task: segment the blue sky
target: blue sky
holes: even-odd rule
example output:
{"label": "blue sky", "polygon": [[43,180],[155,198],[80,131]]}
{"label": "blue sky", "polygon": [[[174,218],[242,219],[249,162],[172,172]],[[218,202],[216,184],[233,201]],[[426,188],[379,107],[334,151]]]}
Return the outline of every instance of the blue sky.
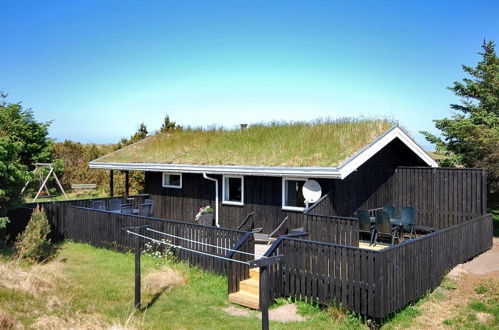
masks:
{"label": "blue sky", "polygon": [[309,120],[321,116],[380,116],[398,119],[424,147],[430,147],[417,131],[424,130],[436,131],[431,120],[451,115],[449,104],[458,100],[446,87],[465,77],[460,64],[474,65],[480,58],[477,54],[484,38],[499,41],[499,1],[378,1],[337,2],[333,1],[52,1],[3,1],[1,7],[0,90],[10,93],[9,102],[22,101],[25,107],[31,107],[39,120],[54,120],[49,133],[59,141],[70,139],[83,142],[110,143],[131,135],[143,121],[151,131],[158,129],[166,113],[181,125],[205,126],[213,123],[229,127],[239,124],[273,120]]}

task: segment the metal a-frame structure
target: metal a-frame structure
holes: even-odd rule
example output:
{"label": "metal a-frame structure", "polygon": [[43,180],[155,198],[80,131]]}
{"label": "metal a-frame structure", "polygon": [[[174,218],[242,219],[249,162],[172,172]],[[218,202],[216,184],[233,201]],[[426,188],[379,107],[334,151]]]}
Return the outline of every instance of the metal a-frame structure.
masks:
{"label": "metal a-frame structure", "polygon": [[[35,169],[32,173],[38,173],[40,180],[41,184],[39,189],[38,190],[36,195],[32,202],[35,202],[44,188],[48,196],[49,194],[50,196],[49,188],[48,190],[47,184],[48,180],[52,174],[55,179],[58,186],[65,197],[65,199],[69,199],[68,198],[56,174],[54,170],[54,165],[51,163],[35,163]],[[43,178],[43,174],[38,170],[45,167],[49,167],[49,172],[45,178]],[[21,189],[21,194],[23,194],[28,185],[31,181],[32,180],[28,180],[22,190]]]}

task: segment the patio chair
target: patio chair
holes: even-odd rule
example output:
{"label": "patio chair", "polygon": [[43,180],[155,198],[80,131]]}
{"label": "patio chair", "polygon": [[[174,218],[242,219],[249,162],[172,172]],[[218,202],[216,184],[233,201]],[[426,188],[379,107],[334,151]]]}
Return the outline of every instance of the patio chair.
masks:
{"label": "patio chair", "polygon": [[132,204],[122,204],[121,207],[121,213],[124,214],[131,214],[129,215],[133,214]]}
{"label": "patio chair", "polygon": [[150,217],[151,215],[152,208],[152,204],[143,203],[145,204],[139,204],[139,210],[138,215],[141,216]]}
{"label": "patio chair", "polygon": [[98,200],[96,201],[92,201],[91,206],[92,209],[103,210],[107,209],[106,208],[105,201],[103,200]]}
{"label": "patio chair", "polygon": [[264,243],[269,243],[275,239],[274,235],[282,228],[287,221],[288,220],[288,216],[286,216],[282,222],[269,234],[259,233],[253,233],[255,241],[257,242]]}
{"label": "patio chair", "polygon": [[112,211],[119,211],[121,210],[122,200],[120,199],[111,199],[109,202],[109,210]]}
{"label": "patio chair", "polygon": [[385,205],[382,211],[388,214],[389,217],[393,219],[396,218],[397,218],[397,208],[393,205]]}
{"label": "patio chair", "polygon": [[236,229],[237,230],[249,230],[253,232],[254,233],[258,233],[262,231],[262,227],[260,227],[254,228],[254,224],[252,216],[256,213],[254,212],[252,212],[248,214],[243,221]]}
{"label": "patio chair", "polygon": [[153,207],[153,200],[151,199],[145,199],[144,202],[144,204],[150,204],[151,206],[151,213],[152,215]]}
{"label": "patio chair", "polygon": [[404,207],[401,211],[400,219],[401,221],[402,226],[403,234],[407,232],[409,233],[410,240],[411,239],[415,237],[415,235],[416,213],[414,208],[412,207]]}
{"label": "patio chair", "polygon": [[395,237],[400,243],[400,239],[398,234],[399,230],[399,226],[392,226],[390,219],[390,217],[386,212],[382,211],[377,214],[376,218],[375,229],[375,233],[373,243],[373,247],[379,242],[378,239],[382,237],[389,237],[391,240],[391,245],[393,245],[395,241]]}
{"label": "patio chair", "polygon": [[358,210],[356,214],[357,218],[359,221],[359,233],[364,234],[369,234],[370,236],[370,245],[374,244],[373,243],[374,236],[375,232],[375,224],[370,221],[369,211],[367,210]]}

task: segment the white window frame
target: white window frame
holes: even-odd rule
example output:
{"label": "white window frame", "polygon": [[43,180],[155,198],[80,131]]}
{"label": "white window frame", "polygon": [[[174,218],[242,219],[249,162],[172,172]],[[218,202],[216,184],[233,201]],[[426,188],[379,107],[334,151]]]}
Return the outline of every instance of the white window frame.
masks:
{"label": "white window frame", "polygon": [[[162,172],[162,187],[166,188],[181,189],[182,187],[182,173],[164,172]],[[179,175],[180,177],[180,184],[179,186],[175,185],[169,185],[165,184],[165,176],[168,175]]]}
{"label": "white window frame", "polygon": [[282,180],[282,208],[283,210],[296,211],[303,211],[305,210],[305,206],[302,207],[292,206],[285,205],[286,201],[286,181],[290,180],[295,181],[302,181],[306,182],[308,180],[307,178],[297,177],[283,177]]}
{"label": "white window frame", "polygon": [[[223,175],[222,182],[222,204],[228,205],[232,205],[243,206],[244,204],[244,176],[232,175]],[[225,193],[226,191],[225,187],[226,183],[226,178],[237,178],[241,179],[241,202],[238,202],[227,200],[226,199]]]}

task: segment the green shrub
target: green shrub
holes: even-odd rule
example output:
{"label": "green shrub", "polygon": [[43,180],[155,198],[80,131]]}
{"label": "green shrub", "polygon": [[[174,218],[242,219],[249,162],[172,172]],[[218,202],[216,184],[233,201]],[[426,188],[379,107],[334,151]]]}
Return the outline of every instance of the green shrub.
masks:
{"label": "green shrub", "polygon": [[51,243],[48,237],[50,230],[50,225],[43,209],[40,205],[33,211],[31,218],[26,227],[25,231],[18,236],[15,245],[16,254],[19,258],[32,260],[33,261],[40,261],[45,259],[50,255],[51,249]]}

